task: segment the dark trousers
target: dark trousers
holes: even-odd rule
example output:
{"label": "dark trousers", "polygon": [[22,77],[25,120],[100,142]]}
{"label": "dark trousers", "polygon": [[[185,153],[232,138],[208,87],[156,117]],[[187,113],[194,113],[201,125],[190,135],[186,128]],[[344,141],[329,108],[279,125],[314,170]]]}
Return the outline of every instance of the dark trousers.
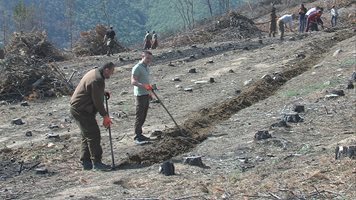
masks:
{"label": "dark trousers", "polygon": [[336,16],[332,16],[331,21],[331,23],[332,27],[336,26],[337,21],[337,17]]}
{"label": "dark trousers", "polygon": [[277,31],[277,24],[276,20],[273,20],[272,18],[270,25],[269,37],[271,37],[271,34],[274,38]]}
{"label": "dark trousers", "polygon": [[306,25],[306,19],[305,15],[300,15],[299,18],[299,32],[302,33],[304,32]]}
{"label": "dark trousers", "polygon": [[279,20],[278,23],[280,34],[280,39],[283,39],[285,30],[285,25],[283,21],[281,20]]}
{"label": "dark trousers", "polygon": [[144,48],[144,50],[151,49],[151,44],[152,46],[151,41],[145,41]]}
{"label": "dark trousers", "polygon": [[135,128],[135,132],[136,136],[142,135],[142,127],[146,119],[147,114],[149,106],[149,102],[150,98],[149,95],[143,95],[141,96],[137,96],[136,99],[136,113]]}
{"label": "dark trousers", "polygon": [[80,112],[71,107],[70,111],[81,131],[81,137],[82,135],[81,144],[81,155],[80,160],[82,161],[86,161],[101,162],[103,150],[100,144],[101,140],[100,130],[98,126],[97,122],[95,118],[95,114],[93,114],[85,112]]}

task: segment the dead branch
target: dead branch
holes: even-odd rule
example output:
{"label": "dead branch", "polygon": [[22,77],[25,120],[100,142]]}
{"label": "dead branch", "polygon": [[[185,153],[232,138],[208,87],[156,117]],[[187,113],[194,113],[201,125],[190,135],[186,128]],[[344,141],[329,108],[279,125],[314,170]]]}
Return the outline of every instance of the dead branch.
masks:
{"label": "dead branch", "polygon": [[275,194],[274,194],[271,192],[269,192],[270,195],[276,199],[282,199],[280,197]]}
{"label": "dead branch", "polygon": [[174,198],[174,200],[179,200],[190,199],[195,197],[199,197],[203,196],[200,194],[198,195],[194,195],[186,196],[182,197]]}

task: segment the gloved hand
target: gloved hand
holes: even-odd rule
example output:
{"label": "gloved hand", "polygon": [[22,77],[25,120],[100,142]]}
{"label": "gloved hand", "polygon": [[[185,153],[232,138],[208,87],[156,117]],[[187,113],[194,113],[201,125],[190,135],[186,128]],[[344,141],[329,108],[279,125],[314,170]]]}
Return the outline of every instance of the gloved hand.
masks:
{"label": "gloved hand", "polygon": [[103,125],[105,128],[109,128],[111,126],[112,122],[109,116],[107,114],[105,117],[104,115],[103,121]]}
{"label": "gloved hand", "polygon": [[144,88],[149,91],[152,91],[153,90],[152,85],[148,84],[144,84]]}
{"label": "gloved hand", "polygon": [[108,100],[109,100],[111,96],[111,93],[107,91],[106,92],[105,90],[104,95],[107,101]]}

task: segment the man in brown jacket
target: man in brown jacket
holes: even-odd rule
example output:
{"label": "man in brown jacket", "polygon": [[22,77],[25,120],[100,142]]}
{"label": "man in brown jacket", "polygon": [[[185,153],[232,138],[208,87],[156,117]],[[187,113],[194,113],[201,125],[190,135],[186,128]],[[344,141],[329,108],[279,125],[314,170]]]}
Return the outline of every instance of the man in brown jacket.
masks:
{"label": "man in brown jacket", "polygon": [[81,158],[80,158],[84,170],[96,169],[99,170],[109,170],[110,166],[103,164],[101,160],[102,158],[102,148],[100,144],[101,139],[100,130],[95,117],[98,111],[103,118],[103,127],[109,128],[112,122],[104,106],[104,94],[109,99],[109,93],[105,92],[105,79],[109,79],[112,74],[113,74],[115,65],[111,62],[110,62],[99,68],[93,69],[86,73],[77,86],[71,98],[70,105],[70,111],[79,127],[81,131]]}

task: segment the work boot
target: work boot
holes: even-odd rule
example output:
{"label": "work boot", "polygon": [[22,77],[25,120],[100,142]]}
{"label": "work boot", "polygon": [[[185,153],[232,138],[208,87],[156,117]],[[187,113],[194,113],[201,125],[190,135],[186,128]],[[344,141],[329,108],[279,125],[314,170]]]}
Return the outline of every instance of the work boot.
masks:
{"label": "work boot", "polygon": [[95,164],[94,162],[93,170],[106,171],[107,171],[111,170],[111,166],[105,164],[101,162],[96,162]]}
{"label": "work boot", "polygon": [[150,138],[143,135],[137,135],[136,137],[135,135],[134,141],[135,139],[135,143],[139,144],[145,142],[149,142],[151,139]]}
{"label": "work boot", "polygon": [[91,161],[82,161],[82,169],[85,170],[91,170],[93,167],[93,165]]}

